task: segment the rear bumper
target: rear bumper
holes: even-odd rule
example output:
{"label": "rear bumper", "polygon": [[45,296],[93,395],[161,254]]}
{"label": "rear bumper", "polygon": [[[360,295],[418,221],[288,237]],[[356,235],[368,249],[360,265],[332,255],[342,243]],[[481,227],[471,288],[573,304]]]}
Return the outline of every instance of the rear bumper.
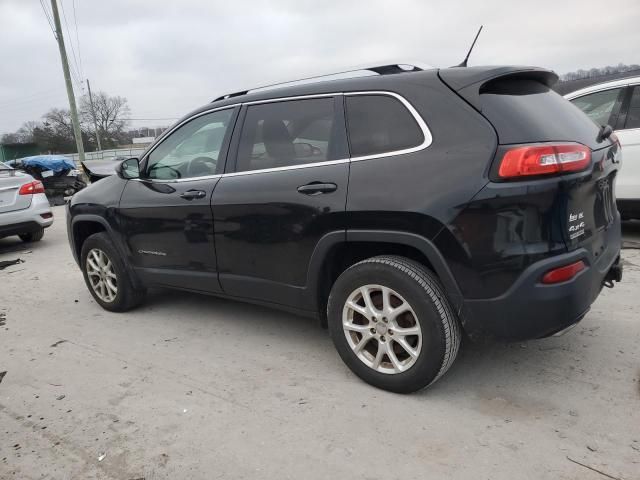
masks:
{"label": "rear bumper", "polygon": [[[552,257],[536,263],[527,268],[512,287],[504,294],[496,298],[465,301],[466,311],[464,326],[467,333],[472,337],[486,337],[510,340],[523,340],[547,337],[563,330],[581,320],[601,291],[605,279],[610,281],[621,277],[621,267],[619,257],[621,241],[619,220],[605,233],[607,249],[598,257],[582,248],[569,253]],[[572,263],[582,259],[588,267],[569,281],[553,285],[545,285],[540,282],[543,275],[551,269]]]}
{"label": "rear bumper", "polygon": [[4,225],[0,226],[0,238],[9,236],[25,234],[30,233],[34,233],[42,228],[38,222],[32,221],[24,222],[9,225]]}
{"label": "rear bumper", "polygon": [[[0,214],[0,237],[4,237],[8,236],[34,232],[42,228],[50,227],[54,220],[48,200],[45,194],[35,194],[32,199],[31,205],[26,209],[3,213]],[[43,218],[44,215],[49,218]]]}

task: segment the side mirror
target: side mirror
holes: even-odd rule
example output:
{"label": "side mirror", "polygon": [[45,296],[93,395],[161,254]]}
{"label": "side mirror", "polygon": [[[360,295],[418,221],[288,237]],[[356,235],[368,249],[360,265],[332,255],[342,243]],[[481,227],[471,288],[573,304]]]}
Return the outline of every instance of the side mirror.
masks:
{"label": "side mirror", "polygon": [[140,177],[139,164],[139,159],[134,157],[133,158],[129,158],[123,161],[118,165],[116,167],[116,173],[120,178],[127,179],[134,179]]}

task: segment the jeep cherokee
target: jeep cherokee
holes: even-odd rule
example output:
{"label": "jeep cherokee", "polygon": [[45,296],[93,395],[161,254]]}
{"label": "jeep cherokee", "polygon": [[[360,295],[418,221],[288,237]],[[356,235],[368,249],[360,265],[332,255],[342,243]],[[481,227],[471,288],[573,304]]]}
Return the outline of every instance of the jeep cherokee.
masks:
{"label": "jeep cherokee", "polygon": [[562,332],[581,320],[604,286],[620,280],[620,220],[615,204],[614,185],[621,157],[619,141],[606,129],[599,128],[585,114],[549,88],[558,78],[552,71],[529,67],[487,67],[427,69],[389,65],[370,69],[377,74],[228,94],[185,116],[153,143],[139,159],[124,160],[113,175],[74,195],[68,207],[68,233],[72,250],[95,301],[109,311],[125,311],[142,302],[146,287],[161,286],[239,299],[317,317],[325,324],[342,359],[359,377],[378,387],[397,392],[411,392],[431,384],[446,372],[457,355],[463,331],[471,338],[536,339]]}

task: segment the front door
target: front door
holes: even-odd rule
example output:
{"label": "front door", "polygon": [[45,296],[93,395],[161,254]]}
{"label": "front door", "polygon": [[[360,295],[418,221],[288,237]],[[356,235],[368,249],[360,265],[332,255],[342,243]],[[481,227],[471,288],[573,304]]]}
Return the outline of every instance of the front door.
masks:
{"label": "front door", "polygon": [[623,166],[617,177],[616,184],[616,195],[618,199],[627,200],[638,200],[640,197],[640,85],[637,85],[629,87],[628,97],[621,116],[616,128],[616,133],[622,146],[622,156]]}
{"label": "front door", "polygon": [[213,204],[219,277],[224,292],[230,295],[278,303],[304,309],[308,308],[307,273],[312,254],[320,239],[329,233],[343,234],[349,166],[341,96],[320,97],[244,105],[241,115],[242,128],[234,137],[232,142],[236,160],[231,172],[224,175],[214,191]]}
{"label": "front door", "polygon": [[224,109],[197,116],[185,122],[149,151],[141,163],[141,178],[128,181],[120,201],[119,215],[123,232],[135,270],[142,279],[149,283],[209,292],[220,292],[220,287],[217,276],[217,267],[213,236],[214,232],[211,198],[213,191],[220,179],[219,172],[223,167],[230,135],[237,111],[233,109]]}

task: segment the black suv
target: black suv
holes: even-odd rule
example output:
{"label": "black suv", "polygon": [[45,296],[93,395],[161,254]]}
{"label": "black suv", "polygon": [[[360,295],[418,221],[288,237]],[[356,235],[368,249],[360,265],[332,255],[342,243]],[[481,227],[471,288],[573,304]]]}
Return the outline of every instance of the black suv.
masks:
{"label": "black suv", "polygon": [[228,94],[185,116],[157,140],[140,159],[128,159],[109,177],[74,195],[68,207],[68,233],[73,253],[95,300],[106,310],[125,311],[139,304],[149,286],[169,287],[263,304],[319,318],[328,328],[341,358],[363,380],[390,391],[411,392],[432,383],[447,371],[457,355],[463,330],[470,338],[487,336],[513,340],[541,338],[562,332],[580,321],[603,287],[620,279],[620,218],[615,206],[614,188],[621,148],[609,128],[600,127],[549,87],[558,79],[552,71],[528,67],[479,67],[423,70],[391,65],[370,69],[379,74]]}

